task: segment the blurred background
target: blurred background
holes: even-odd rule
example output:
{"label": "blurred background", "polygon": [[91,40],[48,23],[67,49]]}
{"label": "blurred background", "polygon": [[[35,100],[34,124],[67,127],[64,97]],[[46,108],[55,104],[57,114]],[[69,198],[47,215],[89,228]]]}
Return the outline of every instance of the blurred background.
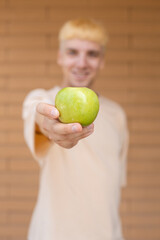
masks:
{"label": "blurred background", "polygon": [[22,103],[27,93],[31,90],[37,88],[50,88],[60,83],[61,77],[60,69],[56,63],[58,43],[57,38],[58,30],[66,20],[79,17],[89,17],[97,19],[103,23],[108,31],[109,37],[106,59],[106,65],[96,84],[96,89],[105,96],[120,103],[127,113],[130,135],[130,144],[128,162],[128,185],[122,192],[122,199],[120,210],[124,233],[126,240],[160,240],[160,234],[160,0],[154,0],[69,0],[65,1],[53,0],[0,0],[0,240],[25,240],[30,219],[37,196],[39,169],[26,146],[23,137],[23,123],[21,117]]}

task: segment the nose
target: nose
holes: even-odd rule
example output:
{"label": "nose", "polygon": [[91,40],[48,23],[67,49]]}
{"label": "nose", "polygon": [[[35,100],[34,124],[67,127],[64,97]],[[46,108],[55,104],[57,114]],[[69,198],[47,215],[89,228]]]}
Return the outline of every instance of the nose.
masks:
{"label": "nose", "polygon": [[82,54],[78,56],[77,63],[77,67],[82,68],[86,68],[87,66],[87,58],[85,54]]}

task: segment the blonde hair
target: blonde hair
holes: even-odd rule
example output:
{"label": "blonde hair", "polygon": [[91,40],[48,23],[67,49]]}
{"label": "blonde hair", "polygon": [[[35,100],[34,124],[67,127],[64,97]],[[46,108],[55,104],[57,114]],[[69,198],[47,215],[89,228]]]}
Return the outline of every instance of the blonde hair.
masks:
{"label": "blonde hair", "polygon": [[101,24],[96,22],[95,20],[87,19],[74,19],[76,20],[71,20],[66,22],[62,27],[59,33],[59,41],[60,43],[64,41],[65,40],[67,40],[75,38],[80,38],[78,39],[93,41],[99,44],[104,47],[105,47],[108,39],[105,29]]}

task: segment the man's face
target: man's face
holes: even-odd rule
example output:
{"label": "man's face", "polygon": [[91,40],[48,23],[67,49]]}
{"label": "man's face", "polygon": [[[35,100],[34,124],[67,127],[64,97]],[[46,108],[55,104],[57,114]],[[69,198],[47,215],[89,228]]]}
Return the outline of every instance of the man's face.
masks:
{"label": "man's face", "polygon": [[101,69],[103,65],[103,60],[104,56],[102,48],[98,43],[93,42],[86,40],[74,39],[70,39],[72,40],[67,40],[63,42],[61,47],[59,51],[58,59],[58,63],[62,68],[63,73],[64,77],[63,86],[82,87],[90,87],[97,75],[99,71],[99,69]]}

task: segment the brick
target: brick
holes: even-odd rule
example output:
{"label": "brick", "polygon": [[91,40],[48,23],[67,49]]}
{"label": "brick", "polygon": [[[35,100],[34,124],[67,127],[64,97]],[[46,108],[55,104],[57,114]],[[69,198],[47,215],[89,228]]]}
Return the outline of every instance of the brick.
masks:
{"label": "brick", "polygon": [[153,119],[158,120],[160,117],[159,105],[155,105],[151,104],[152,105],[144,104],[140,105],[142,104],[138,104],[134,105],[124,105],[124,108],[127,113],[127,116],[130,118],[134,118],[139,119],[137,118],[141,119],[139,118],[147,119],[145,118],[149,119]]}
{"label": "brick", "polygon": [[7,55],[5,50],[0,50],[0,62],[5,62],[7,60],[7,56],[5,55]]}
{"label": "brick", "polygon": [[109,35],[109,40],[108,42],[106,54],[108,55],[108,50],[113,49],[127,49],[129,46],[129,37],[126,35],[127,36],[123,35],[116,35],[112,34],[114,35]]}
{"label": "brick", "polygon": [[108,27],[107,26],[107,30],[110,36],[110,34],[114,34],[119,35],[119,34],[123,35],[125,34],[134,35],[150,35],[157,36],[157,32],[159,32],[160,24],[160,23],[157,22],[153,24],[150,22],[146,24],[141,22],[137,24],[138,23],[133,22],[121,23],[110,23],[107,25],[107,21],[105,22],[104,20],[104,25],[105,23]]}
{"label": "brick", "polygon": [[6,5],[6,0],[1,0],[0,3],[0,7],[5,7]]}
{"label": "brick", "polygon": [[130,17],[131,21],[136,22],[160,22],[160,16],[159,11],[160,13],[159,9],[153,8],[155,9],[147,9],[143,8],[139,9],[136,8],[136,9],[133,8],[131,12],[131,16]]}
{"label": "brick", "polygon": [[3,48],[12,49],[24,49],[22,50],[29,49],[42,49],[46,47],[46,36],[41,35],[39,36],[33,36],[35,35],[27,36],[29,35],[23,36],[16,36],[10,35],[6,36],[4,35],[0,37],[0,49],[5,49]]}
{"label": "brick", "polygon": [[6,170],[7,166],[6,160],[4,159],[0,159],[0,171],[2,171]]}
{"label": "brick", "polygon": [[45,10],[46,9],[41,9],[19,8],[1,8],[0,11],[0,20],[3,21],[25,21],[29,22],[33,21],[44,20],[46,15]]}
{"label": "brick", "polygon": [[4,77],[0,77],[0,90],[5,88],[6,84],[6,79]]}
{"label": "brick", "polygon": [[8,218],[7,214],[8,216],[7,212],[5,212],[1,211],[0,220],[0,226],[6,224],[7,226],[8,222]]}
{"label": "brick", "polygon": [[11,131],[5,132],[7,131],[2,131],[0,134],[0,144],[6,144],[13,145],[20,144],[20,145],[24,144],[24,140],[23,133],[22,131],[19,132],[15,131]]}
{"label": "brick", "polygon": [[1,157],[6,158],[4,157],[8,158],[15,157],[19,157],[19,158],[24,156],[26,157],[30,157],[31,155],[31,154],[25,145],[20,146],[22,145],[15,146],[11,145],[12,146],[6,145],[1,145],[0,147]]}
{"label": "brick", "polygon": [[[17,1],[11,0],[10,0],[9,5],[9,6],[28,7],[37,7],[37,3],[36,1],[28,0],[23,0],[23,2],[20,0],[15,0]],[[41,7],[52,7],[50,6],[57,7],[62,7],[62,2],[47,0],[46,1],[42,0],[39,0],[38,2],[38,6]],[[79,6],[81,8],[83,6],[87,7],[87,2],[84,0],[80,1],[82,2],[76,2],[76,4],[74,0],[69,0],[66,4],[65,0],[63,3],[63,7],[67,6],[65,7],[71,6],[69,7]]]}
{"label": "brick", "polygon": [[15,172],[14,171],[18,172],[17,171],[21,172],[23,171],[28,172],[26,171],[31,172],[40,170],[39,169],[38,165],[35,161],[31,160],[13,160],[11,159],[9,163],[9,166],[8,166],[10,170],[11,171]]}
{"label": "brick", "polygon": [[[142,146],[140,145],[145,146],[151,146],[158,145],[160,142],[160,134],[150,133],[140,133],[140,134],[132,132],[132,134],[130,136],[130,142],[131,146],[132,144],[138,146],[136,145]],[[156,166],[152,166],[155,168],[156,171],[158,169],[154,167]]]}
{"label": "brick", "polygon": [[[139,0],[134,0],[126,1],[128,0],[116,1],[118,0],[108,1],[102,0],[98,2],[95,0],[93,0],[91,6],[94,7],[100,6],[107,7],[111,6],[112,7],[126,7],[130,6],[131,7],[135,6],[144,7],[156,7],[160,6],[159,1],[155,0],[154,1],[146,0],[137,1]],[[36,1],[28,0],[23,0],[23,2],[19,0],[10,0],[9,5],[9,6],[28,7],[35,7],[37,6],[37,2]],[[63,7],[81,7],[79,8],[82,12],[82,6],[88,7],[89,9],[90,5],[90,2],[85,2],[87,1],[83,0],[80,2],[75,2],[74,0],[70,0],[66,3],[67,2],[63,2]],[[62,3],[57,1],[55,2],[54,0],[54,2],[50,0],[42,1],[44,0],[39,0],[38,5],[38,6],[42,7],[51,6],[58,7],[62,7]]]}
{"label": "brick", "polygon": [[0,174],[0,183],[4,185],[6,184],[13,188],[20,187],[30,187],[28,186],[37,187],[38,185],[38,175],[37,171],[35,172],[30,173],[26,172],[27,173],[21,172],[22,173],[13,172],[9,172],[8,170],[8,172]]}
{"label": "brick", "polygon": [[[126,217],[128,218],[125,218],[124,224],[125,224],[129,227],[133,227],[137,228],[144,227],[148,228],[147,227],[151,228],[152,226],[154,227],[158,227],[159,225],[160,220],[160,216],[158,215],[147,215],[143,214],[145,215],[130,215]],[[144,201],[146,200],[144,199],[143,199]]]}
{"label": "brick", "polygon": [[[111,21],[115,21],[113,22],[120,21],[127,21],[128,17],[128,14],[127,9],[123,8],[117,9],[119,8],[109,8],[97,7],[95,10],[95,7],[91,6],[90,7],[90,18],[99,19],[101,19],[101,22],[103,22],[103,19],[110,22]],[[78,18],[86,17],[88,14],[88,8],[83,8],[83,11],[80,12],[79,10],[79,6],[75,6],[74,8],[72,7],[71,9],[70,7],[66,8],[50,8],[49,11],[49,19],[51,19],[51,21],[57,19],[55,20],[60,20],[64,22],[71,18],[70,17],[71,15],[73,19],[80,17]]]}
{"label": "brick", "polygon": [[8,223],[12,225],[12,224],[16,224],[17,225],[22,224],[26,225],[26,223],[29,227],[30,218],[31,218],[30,214],[31,216],[30,212],[26,213],[20,212],[18,213],[10,212],[8,217],[9,219],[8,218]]}
{"label": "brick", "polygon": [[150,36],[145,37],[147,36],[132,36],[132,41],[131,43],[133,48],[142,49],[156,49],[156,50],[158,49],[159,51],[160,47],[160,36],[152,36],[148,35]]}
{"label": "brick", "polygon": [[127,200],[130,201],[145,201],[146,199],[151,201],[155,201],[160,200],[159,198],[160,196],[158,195],[159,189],[159,188],[150,188],[146,187],[148,188],[141,187],[143,188],[129,187],[131,188],[126,188],[126,189],[123,194],[123,198],[127,201]]}
{"label": "brick", "polygon": [[45,20],[47,21],[43,21],[25,22],[14,22],[12,21],[9,25],[9,30],[8,30],[10,34],[15,35],[19,34],[20,35],[35,35],[40,34],[38,35],[47,34],[58,34],[58,32],[61,26],[62,25],[58,22],[52,21],[54,22],[49,21]]}
{"label": "brick", "polygon": [[4,117],[21,118],[22,114],[22,104],[17,103],[13,104],[11,103],[9,104],[6,105],[8,106],[4,105],[0,105],[0,116],[3,117]]}
{"label": "brick", "polygon": [[108,1],[102,0],[98,2],[96,0],[92,0],[92,6],[104,6],[109,7],[107,6],[122,7],[146,7],[144,8],[149,7],[156,7],[160,6],[160,5],[159,1],[155,0],[151,1],[152,0],[145,0],[147,1],[143,0],[140,1],[136,0],[132,0],[128,1],[126,0],[116,1],[118,0]]}
{"label": "brick", "polygon": [[0,22],[0,34],[6,34],[8,29],[7,26],[8,25],[4,22]]}
{"label": "brick", "polygon": [[147,77],[152,76],[152,77],[156,76],[154,77],[160,76],[160,72],[159,63],[149,64],[150,63],[140,64],[132,63],[134,64],[130,65],[130,74],[135,77],[135,76],[139,76],[140,78],[140,76],[145,77],[145,76]]}
{"label": "brick", "polygon": [[16,187],[16,189],[13,185],[10,190],[10,197],[13,201],[15,198],[15,201],[18,197],[18,199],[23,201],[24,200],[32,200],[36,201],[37,193],[38,195],[38,190],[36,186],[31,188],[32,187],[25,187],[25,189],[22,185],[22,187]]}
{"label": "brick", "polygon": [[[24,99],[26,94],[25,92],[15,91],[11,92],[13,91],[2,91],[4,92],[0,92],[0,98],[1,102],[5,103],[9,103],[13,104],[17,103],[17,105],[20,101],[22,103]],[[7,107],[6,109],[3,110],[6,111]]]}
{"label": "brick", "polygon": [[[160,164],[158,160],[153,160],[155,159],[151,160],[151,159],[146,160],[142,159],[143,160],[137,160],[136,159],[128,161],[128,173],[149,174],[153,174],[153,178],[154,176],[154,174],[158,174],[160,168]],[[143,145],[142,148],[144,147]],[[149,146],[148,148],[150,148]]]}
{"label": "brick", "polygon": [[159,200],[151,201],[126,201],[126,200],[121,203],[121,213],[126,214],[130,214],[128,213],[133,214],[159,214],[160,212],[160,207]]}
{"label": "brick", "polygon": [[155,91],[151,92],[143,93],[145,92],[135,92],[131,91],[131,92],[125,90],[119,91],[109,91],[106,86],[106,88],[103,89],[102,93],[106,95],[108,98],[112,99],[117,102],[121,104],[155,104],[160,104],[159,93]]}
{"label": "brick", "polygon": [[0,210],[6,210],[15,212],[24,211],[24,212],[29,211],[33,208],[34,200],[25,201],[21,201],[9,200],[8,201],[4,200],[0,200]]}
{"label": "brick", "polygon": [[0,199],[4,199],[8,197],[9,196],[8,191],[8,187],[6,186],[0,186]]}
{"label": "brick", "polygon": [[[23,236],[13,236],[12,235],[11,240],[26,240],[26,234],[25,236],[21,237]],[[4,239],[4,238],[2,239],[6,240],[7,240],[11,238],[6,238]]]}
{"label": "brick", "polygon": [[[159,99],[158,92],[156,93],[152,92],[144,93],[138,92],[140,93],[134,92],[130,92],[125,90],[123,91],[109,91],[106,86],[106,88],[103,89],[102,93],[105,94],[110,99],[115,100],[113,101],[117,102],[122,105],[123,104],[137,104],[135,105],[142,104],[151,104],[151,105],[155,104],[159,104]],[[151,97],[151,99],[148,98]]]}
{"label": "brick", "polygon": [[[137,147],[139,146],[132,146],[132,148],[130,148],[129,152],[129,156],[132,161],[133,161],[133,159],[143,160],[147,159],[145,160],[153,159],[157,160],[159,158],[160,150],[159,146],[151,146],[146,148],[145,146]],[[158,185],[160,182],[157,182]]]}
{"label": "brick", "polygon": [[160,128],[159,119],[137,119],[135,120],[133,119],[129,121],[129,123],[131,131],[147,133],[151,132],[154,133],[158,133],[160,132]]}
{"label": "brick", "polygon": [[28,63],[34,62],[39,63],[37,62],[43,63],[47,61],[52,61],[55,65],[56,63],[56,57],[57,53],[55,53],[55,51],[48,50],[44,49],[34,49],[30,50],[12,50],[8,51],[8,56],[7,60],[10,62],[30,62]]}
{"label": "brick", "polygon": [[3,235],[4,237],[4,235],[10,238],[11,240],[12,238],[13,237],[21,237],[21,239],[25,239],[25,238],[27,234],[28,229],[27,226],[18,226],[12,225],[14,226],[6,225],[8,226],[3,226],[3,228],[0,228],[0,236],[1,240]]}
{"label": "brick", "polygon": [[145,240],[151,240],[149,239],[156,240],[160,238],[159,227],[155,226],[156,227],[140,227],[135,229],[133,228],[129,229],[128,234],[128,238],[131,239],[142,239],[144,237]]}
{"label": "brick", "polygon": [[160,179],[159,174],[145,174],[139,173],[141,174],[136,173],[136,175],[134,172],[133,174],[129,174],[128,177],[128,183],[130,186],[139,187],[160,187],[160,183],[159,185]]}
{"label": "brick", "polygon": [[0,130],[2,131],[7,130],[11,130],[13,129],[18,130],[18,131],[23,129],[23,124],[22,120],[14,119],[15,120],[11,119],[0,119]]}
{"label": "brick", "polygon": [[[37,7],[37,1],[27,0],[29,1],[25,0],[21,1],[22,0],[10,0],[9,3],[9,7],[22,7],[20,8],[25,7]],[[38,6],[41,7],[45,7],[48,1],[48,0],[47,1],[39,0],[38,2]]]}
{"label": "brick", "polygon": [[30,91],[34,89],[39,88],[49,89],[58,84],[59,84],[60,81],[59,81],[58,77],[53,78],[53,77],[48,76],[40,77],[31,77],[33,76],[28,77],[24,76],[25,77],[11,77],[8,79],[8,83],[7,85],[9,90],[20,91],[20,90],[29,92]]}
{"label": "brick", "polygon": [[[135,91],[147,91],[145,92],[150,91],[150,92],[159,90],[160,88],[160,84],[159,77],[154,77],[154,78],[150,76],[146,77],[142,77],[126,76],[127,77],[121,76],[112,76],[108,79],[104,78],[105,72],[104,72],[100,74],[102,78],[95,82],[95,85],[94,85],[97,90],[101,92],[102,91],[100,90],[105,88],[111,91],[115,90],[122,91],[120,90]],[[107,64],[106,65],[107,67]]]}
{"label": "brick", "polygon": [[150,64],[159,63],[160,61],[160,55],[158,51],[156,50],[136,50],[131,50],[125,49],[127,50],[122,49],[124,50],[109,50],[107,51],[106,60],[106,66],[108,62],[109,63],[113,63],[111,62],[120,63],[124,62],[137,63],[152,63]]}
{"label": "brick", "polygon": [[0,73],[1,76],[34,76],[40,76],[45,75],[46,71],[46,67],[45,64],[39,63],[41,64],[34,63],[36,64],[30,63],[12,63],[4,63],[6,64],[1,64]]}

